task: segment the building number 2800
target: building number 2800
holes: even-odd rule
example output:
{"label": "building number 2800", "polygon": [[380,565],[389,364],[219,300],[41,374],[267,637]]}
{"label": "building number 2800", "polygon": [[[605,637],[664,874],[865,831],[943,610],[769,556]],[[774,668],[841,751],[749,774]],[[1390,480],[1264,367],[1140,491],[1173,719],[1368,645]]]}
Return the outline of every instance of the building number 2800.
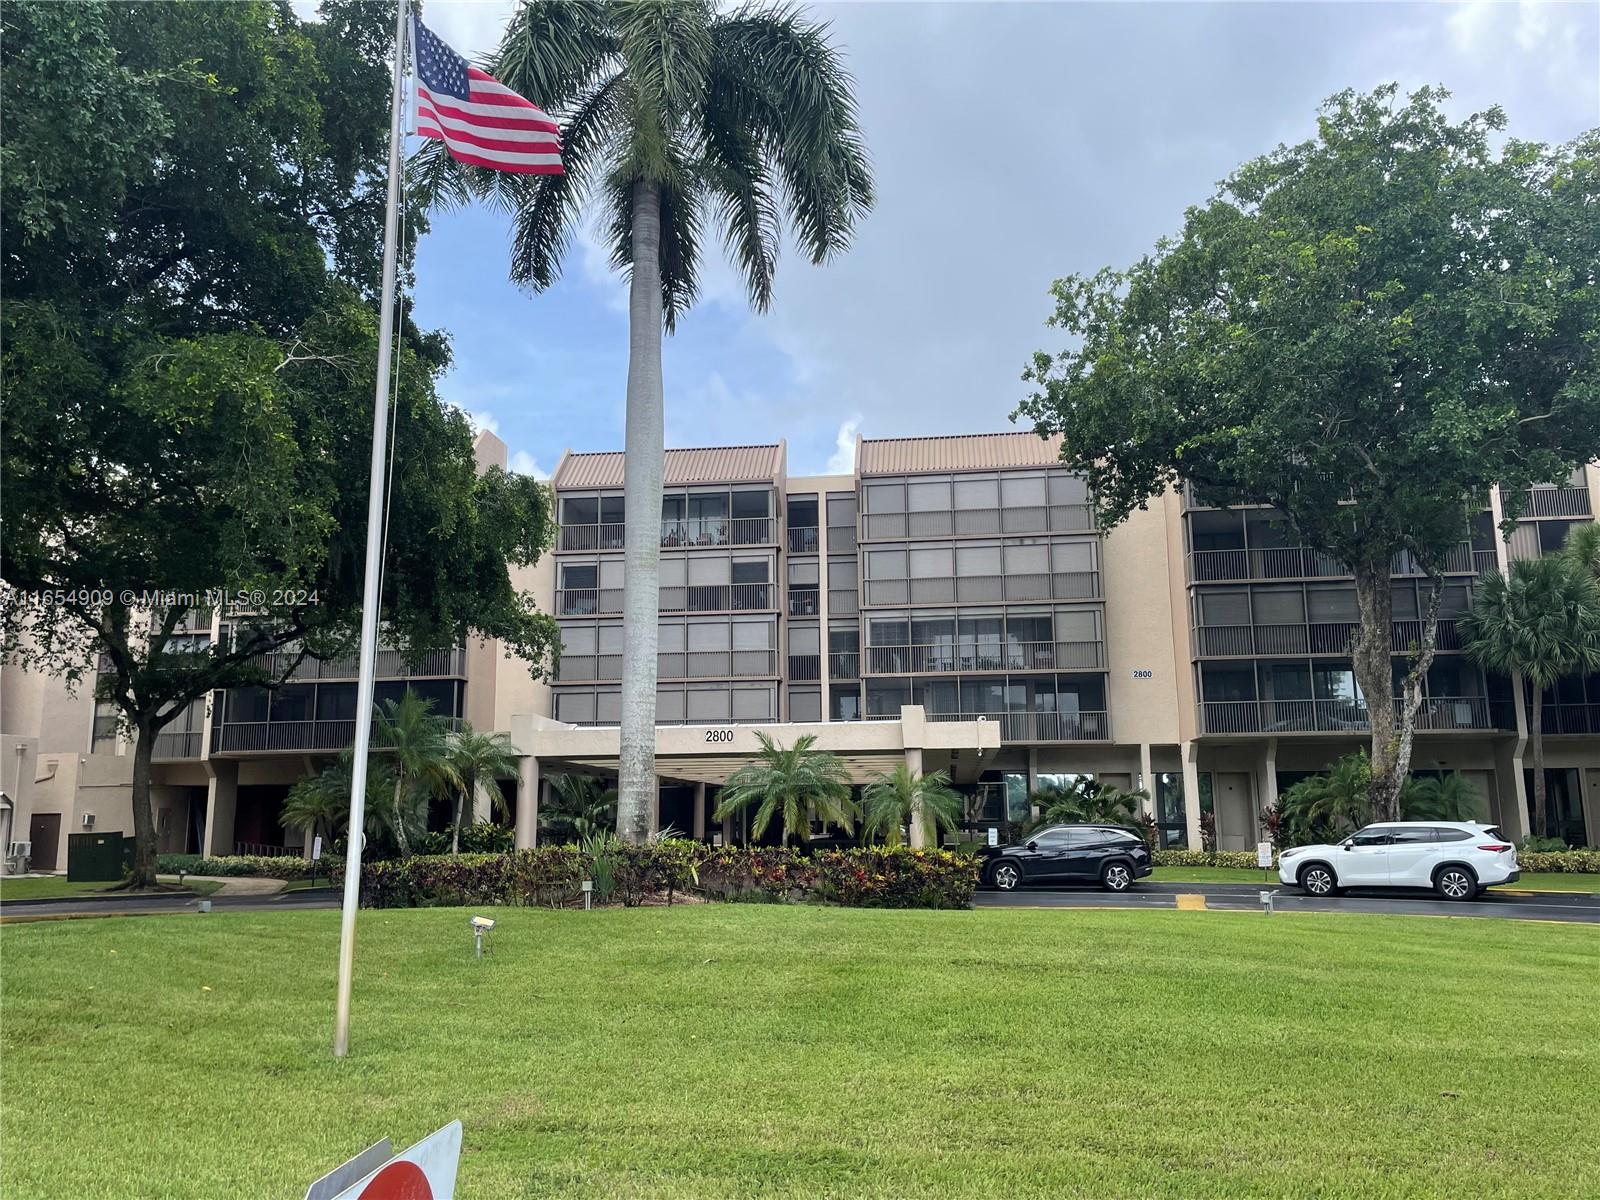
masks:
{"label": "building number 2800", "polygon": [[734,736],[733,729],[710,729],[705,732],[704,739],[706,743],[732,743]]}

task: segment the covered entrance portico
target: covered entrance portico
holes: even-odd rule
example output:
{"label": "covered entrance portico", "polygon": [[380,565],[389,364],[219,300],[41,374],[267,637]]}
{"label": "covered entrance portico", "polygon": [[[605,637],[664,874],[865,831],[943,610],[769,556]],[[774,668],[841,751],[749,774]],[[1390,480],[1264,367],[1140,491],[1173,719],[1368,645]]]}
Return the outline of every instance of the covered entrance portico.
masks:
{"label": "covered entrance portico", "polygon": [[[732,831],[710,826],[706,790],[724,785],[732,774],[761,751],[758,731],[786,748],[805,735],[816,737],[815,748],[835,754],[843,761],[852,784],[860,785],[902,764],[919,773],[946,772],[956,786],[975,783],[1000,750],[1000,725],[991,721],[928,721],[921,706],[907,706],[893,719],[852,722],[777,723],[658,726],[656,733],[657,804],[652,814],[652,832],[661,827],[664,805],[670,823],[700,841],[730,836]],[[516,818],[516,846],[525,849],[537,844],[538,798],[542,776],[571,772],[615,776],[619,767],[620,729],[571,725],[524,713],[511,718],[511,738],[522,758]]]}

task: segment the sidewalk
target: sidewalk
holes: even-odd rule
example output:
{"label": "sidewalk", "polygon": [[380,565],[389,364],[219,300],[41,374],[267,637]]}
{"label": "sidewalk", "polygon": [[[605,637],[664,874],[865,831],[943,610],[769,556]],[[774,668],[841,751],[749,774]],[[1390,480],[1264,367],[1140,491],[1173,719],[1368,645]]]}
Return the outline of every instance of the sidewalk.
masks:
{"label": "sidewalk", "polygon": [[[184,882],[216,882],[222,886],[211,896],[224,898],[245,897],[258,897],[275,895],[285,890],[286,884],[284,880],[254,877],[230,877],[187,874],[183,876]],[[179,875],[157,875],[158,882],[169,883],[178,883]]]}

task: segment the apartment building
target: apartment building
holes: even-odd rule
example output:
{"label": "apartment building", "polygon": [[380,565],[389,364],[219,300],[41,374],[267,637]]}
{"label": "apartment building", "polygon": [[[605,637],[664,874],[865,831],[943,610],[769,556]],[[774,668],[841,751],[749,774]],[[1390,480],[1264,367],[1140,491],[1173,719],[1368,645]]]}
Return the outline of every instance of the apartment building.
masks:
{"label": "apartment building", "polygon": [[[784,443],[668,451],[661,528],[656,824],[711,841],[744,832],[713,817],[718,787],[758,749],[758,731],[786,745],[804,734],[842,757],[857,784],[900,763],[951,774],[973,833],[1028,819],[1028,795],[1044,781],[1084,774],[1146,792],[1166,846],[1251,847],[1278,792],[1365,743],[1367,702],[1355,686],[1346,648],[1355,620],[1353,586],[1337,565],[1288,542],[1265,509],[1212,509],[1192,495],[1165,494],[1109,534],[1096,530],[1085,482],[1059,465],[1056,445],[1026,433],[860,440],[852,475],[789,476]],[[555,677],[539,681],[495,644],[475,644],[416,663],[380,653],[379,698],[410,688],[433,698],[436,711],[509,733],[522,755],[519,779],[502,782],[521,844],[531,844],[548,777],[569,772],[615,775],[622,690],[623,454],[566,453],[551,478],[560,526],[556,549],[518,578],[561,623],[563,651]],[[295,852],[303,842],[277,820],[289,785],[325,763],[353,737],[354,661],[306,663],[287,686],[217,695],[164,734],[157,752],[156,804],[163,850]],[[1482,815],[1518,838],[1529,831],[1530,754],[1522,690],[1462,656],[1454,627],[1479,573],[1559,546],[1571,523],[1595,519],[1600,472],[1590,465],[1558,487],[1534,488],[1511,537],[1500,537],[1501,496],[1492,493],[1448,563],[1437,660],[1426,680],[1413,769],[1463,774],[1482,798]],[[5,746],[15,840],[34,832],[36,868],[64,867],[64,835],[86,829],[131,829],[126,787],[131,762],[109,719],[52,681],[9,670],[4,683]],[[1575,844],[1600,842],[1600,677],[1564,680],[1544,697],[1551,832]],[[1404,556],[1393,564],[1395,681],[1420,630],[1420,572]],[[488,433],[478,443],[480,463],[505,462],[505,445]],[[227,637],[222,619],[213,617],[192,636]]]}

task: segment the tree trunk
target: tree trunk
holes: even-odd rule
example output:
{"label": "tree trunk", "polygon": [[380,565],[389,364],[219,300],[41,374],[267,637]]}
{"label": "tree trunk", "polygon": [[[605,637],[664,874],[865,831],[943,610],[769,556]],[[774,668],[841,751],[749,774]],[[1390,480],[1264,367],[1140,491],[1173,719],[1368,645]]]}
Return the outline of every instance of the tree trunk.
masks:
{"label": "tree trunk", "polygon": [[1403,681],[1399,720],[1396,735],[1397,750],[1395,757],[1397,775],[1396,816],[1403,816],[1399,804],[1400,792],[1407,778],[1412,751],[1416,719],[1421,704],[1423,683],[1435,657],[1437,638],[1438,611],[1443,585],[1442,576],[1429,570],[1429,590],[1422,628],[1422,636],[1415,655],[1410,661]]}
{"label": "tree trunk", "polygon": [[664,450],[663,383],[661,361],[663,331],[660,268],[660,188],[655,182],[637,181],[633,190],[632,263],[629,307],[630,332],[625,439],[625,543],[623,680],[621,707],[617,833],[623,841],[642,845],[648,838],[651,816],[656,802],[655,727],[659,599],[658,570],[661,533]]}
{"label": "tree trunk", "polygon": [[1387,560],[1356,565],[1354,574],[1359,623],[1351,643],[1353,674],[1365,701],[1370,727],[1371,802],[1374,821],[1392,821],[1398,819],[1400,787],[1409,764],[1400,760],[1402,748],[1409,758],[1409,740],[1397,736],[1391,657],[1392,597],[1390,564]]}
{"label": "tree trunk", "polygon": [[1542,688],[1535,682],[1530,688],[1532,695],[1530,718],[1530,732],[1533,754],[1533,827],[1529,836],[1547,837],[1547,805],[1542,732]]}
{"label": "tree trunk", "polygon": [[129,885],[134,888],[151,888],[156,885],[157,853],[155,826],[150,796],[151,770],[154,742],[159,731],[157,727],[142,723],[136,727],[136,734],[133,759],[132,796],[133,825],[136,843],[132,876]]}
{"label": "tree trunk", "polygon": [[397,771],[392,803],[394,822],[394,830],[396,841],[402,860],[409,858],[411,854],[404,825],[403,799],[405,780],[403,773]]}
{"label": "tree trunk", "polygon": [[452,829],[451,850],[451,855],[457,855],[459,851],[459,837],[462,820],[465,789],[457,791]]}

